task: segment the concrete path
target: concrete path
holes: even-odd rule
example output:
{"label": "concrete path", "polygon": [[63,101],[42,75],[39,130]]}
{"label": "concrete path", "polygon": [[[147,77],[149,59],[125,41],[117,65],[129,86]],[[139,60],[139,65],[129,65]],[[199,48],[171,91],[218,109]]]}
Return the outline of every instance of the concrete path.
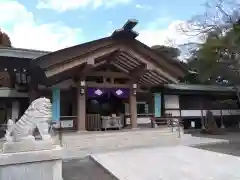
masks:
{"label": "concrete path", "polygon": [[238,157],[202,150],[185,146],[177,146],[173,147],[152,148],[128,150],[129,151],[114,152],[102,154],[96,154],[92,155],[92,158],[99,163],[110,172],[120,180],[176,180],[174,179],[183,180],[227,180],[240,180],[240,173],[239,169],[240,165],[240,160]]}
{"label": "concrete path", "polygon": [[114,151],[120,151],[124,150],[140,148],[149,147],[161,147],[181,145],[186,145],[191,146],[207,144],[212,143],[210,144],[217,143],[227,142],[229,140],[198,137],[194,137],[190,135],[181,135],[181,138],[178,138],[178,135],[176,131],[172,133],[170,129],[151,129],[147,130],[142,130],[122,132],[109,132],[103,133],[105,132],[95,133],[75,133],[65,134],[63,137],[63,145],[65,149],[64,157],[65,159],[78,158],[84,157],[91,154],[98,153],[104,153]]}
{"label": "concrete path", "polygon": [[[62,140],[63,147],[65,148],[64,153],[64,159],[82,158],[94,153],[104,153],[114,151],[119,151],[137,148],[152,147],[160,147],[182,145],[189,145],[189,146],[218,143],[223,142],[228,142],[228,140],[220,139],[208,138],[198,137],[194,137],[190,135],[185,135],[181,134],[181,138],[178,138],[178,131],[171,132],[171,128],[158,128],[156,129],[141,129],[122,131],[93,132],[84,132],[78,133],[74,132],[70,133],[64,133]],[[0,148],[4,141],[0,139]],[[54,137],[57,139],[59,137]]]}
{"label": "concrete path", "polygon": [[86,156],[95,153],[101,153],[113,151],[125,150],[135,148],[151,147],[160,146],[170,146],[180,144],[182,140],[178,136],[177,131],[173,132],[169,129],[149,129],[147,130],[133,130],[122,132],[117,131],[113,132],[86,133],[76,133],[64,134],[62,140],[65,151],[64,157],[67,159],[72,158],[77,158]]}

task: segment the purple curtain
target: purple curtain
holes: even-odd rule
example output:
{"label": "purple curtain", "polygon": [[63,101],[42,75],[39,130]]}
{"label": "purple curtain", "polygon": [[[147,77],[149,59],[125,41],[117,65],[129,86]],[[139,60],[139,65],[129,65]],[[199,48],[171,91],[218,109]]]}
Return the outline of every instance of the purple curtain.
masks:
{"label": "purple curtain", "polygon": [[89,88],[88,87],[87,92],[88,97],[93,97],[91,98],[98,97],[99,97],[107,93],[107,89],[103,88]]}
{"label": "purple curtain", "polygon": [[110,93],[118,97],[123,99],[127,99],[129,96],[129,89],[127,88],[89,88],[88,87],[87,92],[88,97],[93,97],[91,98],[98,97],[99,97],[107,93],[110,94]]}
{"label": "purple curtain", "polygon": [[118,97],[123,99],[127,99],[129,96],[129,89],[127,88],[111,88],[109,89],[112,94]]}

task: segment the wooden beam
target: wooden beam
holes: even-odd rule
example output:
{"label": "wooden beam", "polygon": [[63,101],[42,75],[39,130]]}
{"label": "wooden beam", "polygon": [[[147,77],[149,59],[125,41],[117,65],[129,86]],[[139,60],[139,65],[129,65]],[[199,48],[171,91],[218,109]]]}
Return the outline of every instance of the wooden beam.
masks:
{"label": "wooden beam", "polygon": [[183,77],[185,76],[187,72],[185,68],[181,63],[174,60],[170,58],[168,58],[161,54],[160,55],[156,53],[150,48],[144,44],[138,41],[132,41],[131,45],[130,43],[126,44],[128,45],[134,49],[137,51],[135,52],[141,53],[145,56],[147,57],[151,57],[152,61],[156,63],[157,65],[157,67],[159,67],[163,66],[169,73],[173,74],[174,77]]}
{"label": "wooden beam", "polygon": [[147,64],[158,73],[165,77],[171,81],[175,83],[178,83],[178,79],[177,79],[172,76],[167,72],[160,68],[159,69],[159,65],[146,59],[147,58],[142,55],[138,53],[131,49],[124,46],[121,46],[121,50],[127,53],[141,61],[143,63]]}
{"label": "wooden beam", "polygon": [[115,61],[115,59],[119,54],[119,50],[118,50],[114,52],[110,54],[111,55],[107,58],[106,63],[106,65],[112,64],[111,63],[114,59]]}
{"label": "wooden beam", "polygon": [[129,73],[128,69],[126,69],[116,62],[116,63],[113,64],[113,66],[114,66],[120,70],[128,74]]}
{"label": "wooden beam", "polygon": [[109,53],[104,56],[102,56],[98,58],[97,57],[94,61],[94,63],[96,67],[100,65],[106,64],[107,65],[111,63],[115,58],[117,55],[118,57],[119,51],[120,50],[116,50],[116,51]]}
{"label": "wooden beam", "polygon": [[142,62],[135,58],[131,56],[126,55],[123,51],[120,55],[120,58],[124,60],[133,66],[136,66],[134,67],[141,65],[142,63]]}
{"label": "wooden beam", "polygon": [[152,80],[156,81],[155,82],[155,84],[159,85],[157,84],[163,84],[165,81],[161,79],[158,79],[157,77],[150,73],[146,73],[144,76],[149,79]]}
{"label": "wooden beam", "polygon": [[85,64],[84,68],[80,71],[81,72],[77,74],[77,78],[78,77],[81,79],[85,78],[87,73],[91,72],[91,71],[94,67],[94,61],[89,61]]}
{"label": "wooden beam", "polygon": [[160,75],[154,71],[152,71],[148,73],[151,74],[151,77],[155,77],[155,79],[161,79],[159,80],[165,83],[170,83],[170,81],[167,81],[169,80],[165,78]]}
{"label": "wooden beam", "polygon": [[130,88],[132,87],[131,84],[116,84],[102,83],[87,82],[86,81],[86,85],[87,87],[91,87],[106,88],[115,88],[113,87],[120,88]]}
{"label": "wooden beam", "polygon": [[85,75],[87,76],[91,76],[89,77],[96,76],[110,77],[117,78],[129,78],[129,75],[123,72],[116,72],[100,71],[92,71],[94,72],[89,72]]}
{"label": "wooden beam", "polygon": [[139,66],[134,70],[129,73],[129,76],[135,80],[137,80],[144,74],[149,70],[150,70],[148,66],[145,64],[143,64]]}
{"label": "wooden beam", "polygon": [[63,72],[67,70],[81,65],[90,61],[92,63],[94,60],[95,59],[115,51],[119,49],[119,46],[115,45],[113,45],[113,46],[101,48],[97,50],[81,55],[78,57],[61,63],[48,68],[45,71],[46,77],[50,77]]}

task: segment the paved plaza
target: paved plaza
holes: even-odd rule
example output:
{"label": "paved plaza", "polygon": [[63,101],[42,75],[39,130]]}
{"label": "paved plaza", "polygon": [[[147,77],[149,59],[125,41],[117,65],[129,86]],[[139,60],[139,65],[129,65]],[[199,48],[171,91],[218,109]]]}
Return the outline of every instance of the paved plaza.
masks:
{"label": "paved plaza", "polygon": [[210,138],[196,137],[189,135],[181,135],[181,138],[178,138],[178,131],[171,132],[171,129],[165,128],[163,129],[155,129],[133,130],[122,132],[115,131],[111,132],[86,133],[68,133],[63,135],[63,145],[65,149],[64,159],[78,158],[85,157],[91,154],[100,153],[104,153],[114,151],[119,151],[137,148],[154,147],[161,147],[181,145],[186,145],[190,146],[197,145],[221,143],[228,142],[228,140],[222,139]]}
{"label": "paved plaza", "polygon": [[[141,172],[141,178],[149,175],[149,179],[154,179],[156,177],[165,177],[166,180],[174,178],[169,175],[162,173],[158,175],[152,167],[157,167],[158,173],[161,168],[166,172],[171,172],[176,169],[175,174],[178,174],[178,180],[180,175],[183,177],[188,176],[193,179],[202,178],[204,179],[200,172],[213,178],[219,179],[216,174],[220,174],[223,179],[228,175],[233,179],[237,179],[239,174],[235,172],[233,168],[220,172],[227,164],[229,167],[236,166],[240,167],[239,160],[236,156],[240,155],[239,151],[240,147],[239,133],[231,133],[224,135],[207,137],[202,135],[186,135],[181,134],[181,138],[178,138],[178,131],[173,132],[169,129],[147,129],[145,130],[133,130],[121,132],[117,131],[107,132],[91,132],[69,133],[63,134],[62,141],[64,148],[63,176],[64,180],[117,180],[111,174],[92,160],[89,155],[93,157],[110,171],[116,171],[107,168],[106,162],[111,164],[111,168],[122,169],[133,169],[129,175],[128,174],[129,171],[123,171],[124,176],[128,176],[133,180],[137,174],[132,172]],[[211,169],[210,165],[219,168]],[[219,164],[212,164],[213,161]],[[186,170],[192,168],[190,172]],[[220,164],[224,164],[220,168]],[[224,153],[229,155],[219,154]],[[193,175],[197,178],[192,178]]]}
{"label": "paved plaza", "polygon": [[[64,145],[66,149],[65,154],[65,160],[63,166],[63,172],[64,180],[75,180],[80,179],[93,180],[116,179],[97,164],[87,157],[87,155],[95,156],[96,154],[105,156],[110,153],[122,154],[130,151],[134,151],[139,152],[145,149],[153,150],[165,148],[175,148],[183,145],[186,146],[192,146],[203,147],[211,145],[224,145],[229,143],[230,140],[219,137],[215,138],[207,137],[202,137],[187,135],[182,135],[181,138],[178,138],[177,134],[165,129],[166,130],[152,130],[120,132],[93,133],[77,134],[65,134],[63,138]],[[127,158],[121,156],[123,161]],[[71,158],[75,158],[72,161]],[[166,159],[164,162],[168,162]],[[89,171],[90,168],[93,171]]]}
{"label": "paved plaza", "polygon": [[131,150],[118,152],[114,152],[102,154],[98,154],[92,155],[94,159],[113,174],[120,180],[176,180],[174,179],[183,180],[227,180],[240,180],[240,173],[239,169],[240,165],[240,158],[234,156],[208,151],[206,151],[195,148],[184,146],[177,146],[175,147],[170,147],[138,149]]}

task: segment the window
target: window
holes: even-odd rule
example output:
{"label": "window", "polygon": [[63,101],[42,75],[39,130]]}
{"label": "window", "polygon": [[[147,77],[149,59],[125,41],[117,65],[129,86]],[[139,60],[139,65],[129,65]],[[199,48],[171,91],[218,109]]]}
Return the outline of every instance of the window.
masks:
{"label": "window", "polygon": [[137,102],[137,114],[147,114],[148,112],[148,104],[145,102]]}
{"label": "window", "polygon": [[180,107],[182,109],[190,110],[191,109],[201,109],[202,97],[203,99],[203,97],[195,95],[181,95],[179,99]]}

